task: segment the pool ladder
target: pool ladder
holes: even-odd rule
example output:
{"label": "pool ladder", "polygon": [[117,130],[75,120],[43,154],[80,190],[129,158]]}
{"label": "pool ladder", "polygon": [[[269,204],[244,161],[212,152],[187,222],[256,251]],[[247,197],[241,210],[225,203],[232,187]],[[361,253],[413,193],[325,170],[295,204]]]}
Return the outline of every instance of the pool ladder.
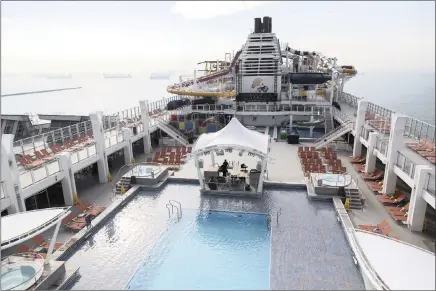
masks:
{"label": "pool ladder", "polygon": [[174,208],[176,209],[177,215],[177,221],[181,221],[180,220],[182,216],[182,210],[181,203],[177,201],[173,200],[169,200],[169,201],[166,205],[167,210],[168,208],[168,214],[170,219],[172,215],[174,212]]}
{"label": "pool ladder", "polygon": [[282,213],[282,209],[280,207],[276,214],[276,225],[280,224],[279,223],[279,217],[280,217]]}

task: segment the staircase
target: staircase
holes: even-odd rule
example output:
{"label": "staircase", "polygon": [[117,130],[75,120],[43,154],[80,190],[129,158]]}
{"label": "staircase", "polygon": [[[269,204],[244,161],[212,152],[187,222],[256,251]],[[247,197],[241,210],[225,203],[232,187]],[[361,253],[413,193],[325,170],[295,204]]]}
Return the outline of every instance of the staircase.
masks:
{"label": "staircase", "polygon": [[131,181],[130,177],[125,177],[123,176],[120,181],[116,183],[115,193],[116,195],[120,195],[124,193],[121,192],[121,186],[122,184],[126,192],[131,188]]}
{"label": "staircase", "polygon": [[318,149],[324,146],[325,146],[331,142],[345,134],[353,129],[354,123],[355,122],[350,121],[346,121],[345,123],[329,132],[322,137],[315,140],[314,145],[315,143],[315,148]]}
{"label": "staircase", "polygon": [[327,134],[333,130],[334,129],[333,118],[331,114],[331,109],[324,111],[324,115],[325,123],[324,121],[325,129],[325,134]]}
{"label": "staircase", "polygon": [[158,117],[156,118],[157,122],[157,127],[166,133],[172,138],[179,142],[180,143],[184,146],[187,146],[189,143],[187,138],[184,133],[183,133],[169,124],[164,120]]}
{"label": "staircase", "polygon": [[358,189],[351,189],[347,188],[346,191],[346,198],[350,200],[349,201],[350,209],[358,210],[362,210],[363,207],[361,198],[360,193]]}

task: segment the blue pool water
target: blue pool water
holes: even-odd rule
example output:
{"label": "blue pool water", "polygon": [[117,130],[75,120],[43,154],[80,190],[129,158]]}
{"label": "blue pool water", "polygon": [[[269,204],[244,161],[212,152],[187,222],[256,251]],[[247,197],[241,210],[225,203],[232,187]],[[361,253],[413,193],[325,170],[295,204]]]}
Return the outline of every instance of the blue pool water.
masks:
{"label": "blue pool water", "polygon": [[172,224],[159,240],[144,262],[130,280],[127,289],[139,290],[212,289],[228,290],[269,289],[271,243],[270,238],[270,232],[267,226],[267,216],[262,214],[255,214],[228,212],[191,210],[183,209],[183,216],[181,220]]}

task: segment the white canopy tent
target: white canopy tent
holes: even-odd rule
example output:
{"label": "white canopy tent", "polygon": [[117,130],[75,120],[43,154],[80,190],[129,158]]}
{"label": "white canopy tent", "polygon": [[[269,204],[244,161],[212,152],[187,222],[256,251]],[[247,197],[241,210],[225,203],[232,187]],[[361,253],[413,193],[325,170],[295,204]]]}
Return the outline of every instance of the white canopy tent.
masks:
{"label": "white canopy tent", "polygon": [[235,148],[246,149],[264,158],[266,158],[268,154],[269,142],[269,135],[267,135],[248,129],[240,123],[238,119],[234,117],[224,128],[214,133],[202,134],[197,140],[193,148],[192,153],[194,156],[210,150],[228,148]]}
{"label": "white canopy tent", "polygon": [[211,152],[213,164],[214,164],[214,157],[213,152],[222,149],[232,149],[244,151],[247,151],[261,158],[262,162],[261,173],[257,191],[262,193],[264,173],[266,168],[268,156],[270,136],[248,129],[240,123],[237,118],[233,117],[229,123],[222,129],[214,133],[202,134],[197,140],[193,147],[191,155],[195,160],[201,188],[204,189],[204,183],[198,162],[198,157],[204,153]]}
{"label": "white canopy tent", "polygon": [[1,250],[4,250],[19,244],[32,238],[56,225],[52,240],[51,240],[46,261],[48,261],[54,246],[59,228],[63,219],[70,213],[70,207],[61,207],[57,208],[51,208],[31,211],[21,212],[5,216],[1,218]]}

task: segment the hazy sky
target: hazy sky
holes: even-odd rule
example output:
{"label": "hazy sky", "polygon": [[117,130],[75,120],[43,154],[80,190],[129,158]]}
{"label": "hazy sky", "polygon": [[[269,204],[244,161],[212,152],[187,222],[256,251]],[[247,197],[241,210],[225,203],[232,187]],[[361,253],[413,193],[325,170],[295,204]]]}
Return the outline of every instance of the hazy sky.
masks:
{"label": "hazy sky", "polygon": [[2,72],[93,72],[110,71],[125,72],[177,70],[193,70],[196,63],[206,59],[214,60],[224,57],[224,53],[239,50],[254,26],[253,17],[269,16],[273,18],[272,28],[282,42],[288,42],[292,48],[319,51],[328,56],[336,56],[342,64],[353,64],[361,71],[396,71],[417,70],[434,71],[435,55],[435,5],[434,1],[388,2],[245,2],[241,1],[227,2],[126,2],[93,2],[89,1],[75,2],[22,2],[9,2],[1,1],[1,18]]}

